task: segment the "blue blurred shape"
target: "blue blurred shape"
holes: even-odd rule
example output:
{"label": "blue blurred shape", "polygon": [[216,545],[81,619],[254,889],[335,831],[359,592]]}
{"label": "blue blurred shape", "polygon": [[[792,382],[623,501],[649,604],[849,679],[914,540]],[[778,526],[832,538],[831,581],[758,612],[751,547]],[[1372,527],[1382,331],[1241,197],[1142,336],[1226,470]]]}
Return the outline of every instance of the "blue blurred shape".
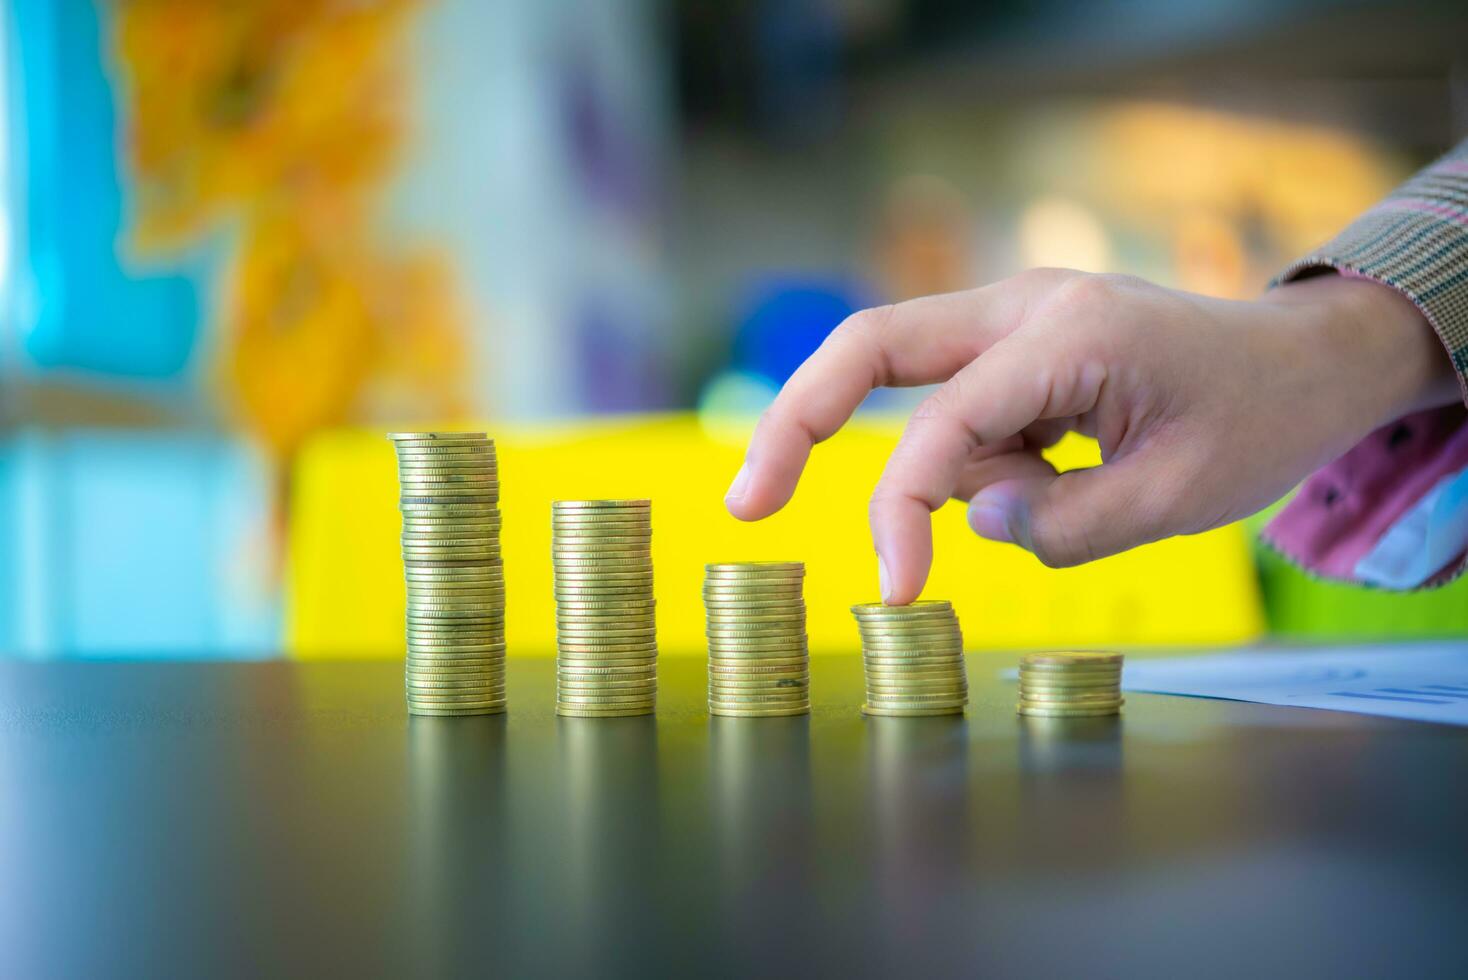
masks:
{"label": "blue blurred shape", "polygon": [[0,654],[31,656],[259,657],[272,655],[277,645],[278,600],[272,587],[274,564],[269,532],[270,481],[262,463],[247,448],[202,436],[101,432],[23,433],[0,443]]}
{"label": "blue blurred shape", "polygon": [[16,207],[16,263],[22,300],[16,310],[27,353],[39,367],[65,367],[127,377],[175,378],[188,366],[199,326],[199,305],[195,283],[174,264],[167,275],[131,275],[118,252],[124,224],[124,190],[118,170],[118,136],[113,88],[103,68],[110,60],[99,17],[107,6],[90,0],[19,0],[11,10],[9,48],[18,62],[10,74],[18,91],[8,114],[12,146],[19,150],[18,185],[7,190]]}
{"label": "blue blurred shape", "polygon": [[864,305],[857,290],[837,280],[771,278],[756,283],[750,290],[737,324],[731,368],[740,371],[763,376],[782,385],[836,326]]}

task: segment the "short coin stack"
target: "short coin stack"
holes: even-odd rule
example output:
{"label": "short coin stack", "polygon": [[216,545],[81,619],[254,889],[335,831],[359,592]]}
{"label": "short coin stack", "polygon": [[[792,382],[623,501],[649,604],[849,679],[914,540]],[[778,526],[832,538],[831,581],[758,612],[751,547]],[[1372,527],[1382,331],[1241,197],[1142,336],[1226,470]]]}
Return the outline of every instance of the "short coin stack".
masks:
{"label": "short coin stack", "polygon": [[1068,652],[1064,653],[1037,653],[1024,656],[1019,669],[1019,702],[1017,708],[1020,715],[1048,717],[1091,717],[1117,714],[1123,703],[1120,686],[1123,655],[1111,653]]}
{"label": "short coin stack", "polygon": [[950,603],[946,601],[919,601],[902,607],[877,603],[852,606],[861,632],[866,686],[864,713],[871,715],[914,716],[962,713],[969,698],[960,624]]}
{"label": "short coin stack", "polygon": [[390,432],[398,453],[403,524],[402,544],[407,588],[407,702],[411,715],[463,715],[499,713],[505,709],[504,660],[504,584],[500,545],[499,486],[495,446],[484,433]]}
{"label": "short coin stack", "polygon": [[809,662],[803,594],[804,564],[798,561],[707,564],[704,588],[709,654],[708,707],[713,716],[768,717],[809,713]]}
{"label": "short coin stack", "polygon": [[657,653],[651,548],[650,500],[586,500],[553,502],[553,558],[558,639],[556,711],[562,716],[613,717],[650,714],[655,710]]}

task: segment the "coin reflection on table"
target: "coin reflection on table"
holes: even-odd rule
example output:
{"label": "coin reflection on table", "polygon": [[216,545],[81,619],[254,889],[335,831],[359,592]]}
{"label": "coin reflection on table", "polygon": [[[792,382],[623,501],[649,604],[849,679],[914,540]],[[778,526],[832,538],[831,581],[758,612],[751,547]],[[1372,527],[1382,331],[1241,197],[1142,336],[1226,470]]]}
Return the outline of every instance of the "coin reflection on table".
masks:
{"label": "coin reflection on table", "polygon": [[482,920],[486,909],[503,908],[507,898],[494,892],[511,878],[505,846],[506,717],[499,714],[463,717],[410,716],[407,726],[408,769],[407,852],[414,966],[421,975],[448,973],[473,960],[473,948],[486,940]]}
{"label": "coin reflection on table", "polygon": [[566,948],[546,951],[561,970],[593,975],[605,971],[609,957],[623,958],[626,949],[652,943],[661,925],[645,915],[656,903],[660,839],[657,725],[651,714],[625,717],[558,717],[556,721],[560,786],[553,808],[563,849],[556,866],[543,869],[556,890],[556,905],[565,919]]}

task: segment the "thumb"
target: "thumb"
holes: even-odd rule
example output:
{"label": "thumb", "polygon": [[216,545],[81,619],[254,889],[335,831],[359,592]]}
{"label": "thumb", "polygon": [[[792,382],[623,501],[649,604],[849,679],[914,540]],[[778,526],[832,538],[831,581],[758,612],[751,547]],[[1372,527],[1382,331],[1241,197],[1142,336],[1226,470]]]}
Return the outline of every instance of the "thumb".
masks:
{"label": "thumb", "polygon": [[1131,457],[1092,468],[1068,471],[1057,475],[1001,481],[985,488],[972,498],[968,514],[970,526],[983,538],[1016,544],[1032,552],[1041,562],[1050,567],[1069,567],[1105,557],[1172,534],[1170,519],[1175,512],[1175,499],[1163,489],[1173,484],[1141,457]]}

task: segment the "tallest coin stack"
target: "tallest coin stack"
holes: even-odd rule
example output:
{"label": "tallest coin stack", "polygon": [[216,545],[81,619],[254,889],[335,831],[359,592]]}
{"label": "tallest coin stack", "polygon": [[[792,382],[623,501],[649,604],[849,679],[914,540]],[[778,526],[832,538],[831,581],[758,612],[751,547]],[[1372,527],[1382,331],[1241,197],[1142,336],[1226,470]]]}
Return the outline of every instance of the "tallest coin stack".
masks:
{"label": "tallest coin stack", "polygon": [[505,710],[504,580],[500,546],[499,486],[495,445],[484,433],[390,432],[398,453],[403,523],[402,545],[407,589],[407,701],[410,714],[429,715],[495,714]]}

